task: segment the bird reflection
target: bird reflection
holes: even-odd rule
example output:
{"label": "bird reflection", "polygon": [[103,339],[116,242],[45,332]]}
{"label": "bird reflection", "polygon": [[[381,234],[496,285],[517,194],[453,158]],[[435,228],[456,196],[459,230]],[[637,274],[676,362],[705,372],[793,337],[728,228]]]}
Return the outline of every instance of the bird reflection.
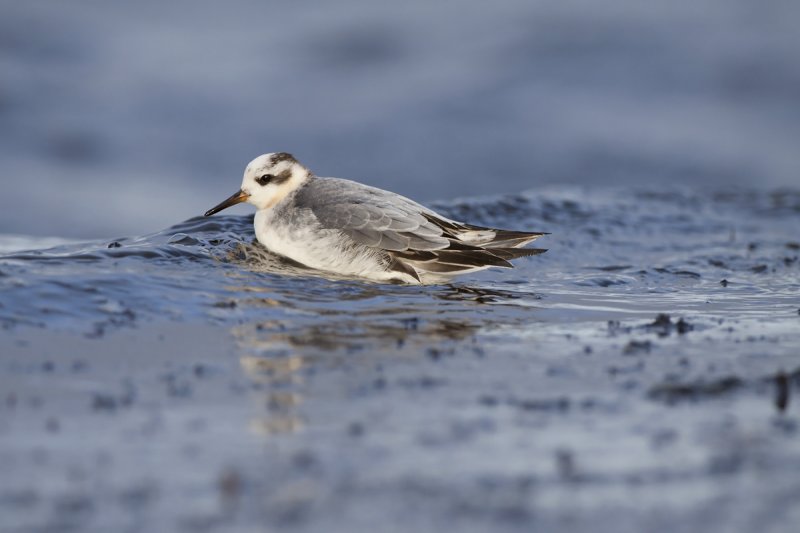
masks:
{"label": "bird reflection", "polygon": [[373,368],[387,358],[425,358],[433,352],[455,354],[485,331],[530,321],[538,297],[515,286],[510,290],[469,286],[462,284],[427,286],[400,286],[320,277],[301,266],[290,264],[270,254],[258,244],[240,244],[232,261],[266,275],[257,277],[239,270],[230,270],[226,303],[218,306],[221,312],[235,312],[244,316],[244,321],[232,330],[240,355],[240,367],[256,392],[258,415],[251,421],[250,430],[267,436],[295,432],[304,429],[303,407],[309,390],[309,377],[315,373],[356,366]]}
{"label": "bird reflection", "polygon": [[[266,392],[261,388],[257,388],[257,401],[261,404],[258,415],[250,421],[249,428],[252,432],[264,435],[272,435],[297,432],[304,426],[303,421],[298,411],[304,399],[299,390],[303,383],[301,372],[307,363],[302,356],[294,356],[275,358],[247,356],[241,356],[239,360],[244,373],[253,383],[266,387]],[[287,387],[291,387],[298,390],[281,390]]]}

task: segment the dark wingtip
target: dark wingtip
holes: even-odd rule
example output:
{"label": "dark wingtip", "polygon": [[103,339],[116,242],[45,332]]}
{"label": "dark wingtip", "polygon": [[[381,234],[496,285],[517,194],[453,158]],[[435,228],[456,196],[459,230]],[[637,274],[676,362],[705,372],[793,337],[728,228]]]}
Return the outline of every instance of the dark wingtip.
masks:
{"label": "dark wingtip", "polygon": [[546,249],[534,248],[494,248],[489,250],[495,255],[509,261],[524,257],[529,257],[541,254],[547,251]]}

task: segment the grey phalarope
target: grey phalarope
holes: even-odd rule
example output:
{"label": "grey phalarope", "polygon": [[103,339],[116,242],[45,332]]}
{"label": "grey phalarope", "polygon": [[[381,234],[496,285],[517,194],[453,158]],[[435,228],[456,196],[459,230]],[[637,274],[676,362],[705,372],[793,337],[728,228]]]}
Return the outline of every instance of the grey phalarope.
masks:
{"label": "grey phalarope", "polygon": [[247,202],[257,207],[254,223],[257,240],[270,251],[313,269],[381,281],[397,281],[416,284],[443,282],[454,276],[495,266],[513,268],[510,260],[542,253],[547,250],[522,247],[546,233],[514,231],[484,227],[453,221],[401,195],[345,179],[317,177],[288,153],[272,153],[259,156],[249,163],[245,170],[240,190],[204,214],[209,216],[241,202]]}

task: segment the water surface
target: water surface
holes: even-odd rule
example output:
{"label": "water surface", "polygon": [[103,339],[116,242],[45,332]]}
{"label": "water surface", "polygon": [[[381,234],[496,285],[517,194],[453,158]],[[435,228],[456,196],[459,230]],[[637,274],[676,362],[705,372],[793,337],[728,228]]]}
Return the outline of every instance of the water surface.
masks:
{"label": "water surface", "polygon": [[437,204],[444,213],[473,223],[552,232],[540,241],[550,252],[516,262],[515,270],[495,269],[434,286],[386,285],[320,276],[271,256],[253,241],[252,217],[226,216],[192,219],[151,235],[10,252],[0,257],[0,323],[3,327],[0,420],[0,516],[7,531],[125,528],[130,531],[164,529],[243,531],[264,527],[297,531],[497,530],[652,531],[695,530],[710,523],[723,530],[793,531],[798,513],[800,450],[797,439],[800,330],[800,194],[791,191],[698,193],[685,189],[560,189]]}

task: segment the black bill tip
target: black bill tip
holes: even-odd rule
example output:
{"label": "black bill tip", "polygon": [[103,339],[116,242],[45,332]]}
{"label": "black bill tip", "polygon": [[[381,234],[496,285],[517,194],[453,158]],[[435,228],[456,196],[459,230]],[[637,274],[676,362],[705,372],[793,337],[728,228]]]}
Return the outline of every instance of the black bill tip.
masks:
{"label": "black bill tip", "polygon": [[235,193],[221,203],[205,212],[203,216],[210,216],[215,214],[234,205],[238,204],[245,201],[249,198],[248,194],[241,190]]}

